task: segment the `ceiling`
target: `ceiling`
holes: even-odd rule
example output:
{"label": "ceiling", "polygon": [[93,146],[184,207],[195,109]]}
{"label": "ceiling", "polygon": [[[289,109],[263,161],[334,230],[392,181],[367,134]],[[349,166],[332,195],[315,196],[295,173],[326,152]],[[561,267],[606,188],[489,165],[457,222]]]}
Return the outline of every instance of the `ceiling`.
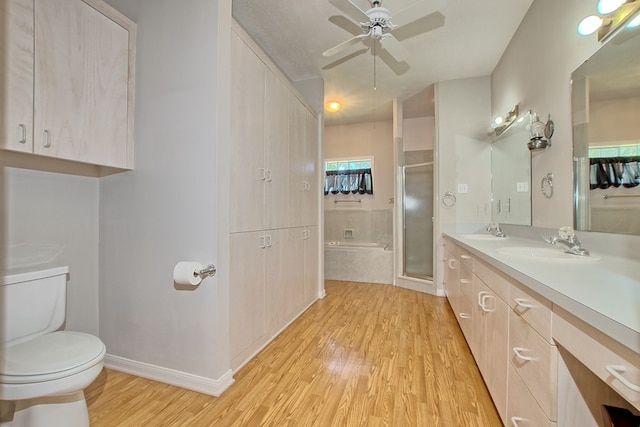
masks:
{"label": "ceiling", "polygon": [[[293,82],[322,77],[324,81],[325,100],[339,99],[344,107],[337,113],[325,113],[325,124],[332,125],[391,119],[393,98],[407,98],[440,81],[490,75],[533,0],[427,0],[440,14],[432,14],[410,25],[411,30],[395,34],[409,53],[404,63],[381,57],[386,53],[378,48],[376,57],[361,41],[339,54],[326,58],[322,52],[353,37],[354,33],[344,29],[357,29],[352,22],[345,21],[344,14],[327,0],[233,0],[233,16]],[[393,14],[413,5],[421,0],[384,0],[383,6]],[[351,0],[364,12],[370,8],[368,0]],[[392,70],[383,59],[393,66]]]}

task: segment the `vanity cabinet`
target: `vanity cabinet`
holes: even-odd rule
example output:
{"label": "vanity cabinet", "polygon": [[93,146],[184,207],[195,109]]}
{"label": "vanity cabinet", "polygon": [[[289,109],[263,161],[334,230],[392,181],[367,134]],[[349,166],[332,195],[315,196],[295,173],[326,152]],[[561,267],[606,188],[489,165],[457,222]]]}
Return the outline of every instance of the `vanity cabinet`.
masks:
{"label": "vanity cabinet", "polygon": [[[446,257],[455,261],[449,262],[446,271],[446,288],[454,290],[447,293],[452,308],[460,305],[459,299],[468,300],[472,308],[470,316],[472,327],[471,333],[465,332],[465,323],[458,320],[503,423],[514,425],[554,425],[556,417],[557,351],[551,340],[551,304],[543,298],[527,290],[522,284],[478,258],[465,249],[445,238]],[[457,293],[454,285],[457,279]]]}
{"label": "vanity cabinet", "polygon": [[231,98],[230,189],[233,200],[229,207],[230,251],[230,345],[231,367],[236,370],[245,363],[309,306],[319,295],[319,243],[318,210],[320,194],[316,176],[318,172],[318,121],[294,88],[239,26],[235,23],[231,35]]}
{"label": "vanity cabinet", "polygon": [[2,0],[3,15],[1,32],[4,40],[2,50],[3,104],[9,108],[3,108],[0,148],[9,150],[117,168],[133,168],[133,106],[135,39],[135,24],[100,0]]}

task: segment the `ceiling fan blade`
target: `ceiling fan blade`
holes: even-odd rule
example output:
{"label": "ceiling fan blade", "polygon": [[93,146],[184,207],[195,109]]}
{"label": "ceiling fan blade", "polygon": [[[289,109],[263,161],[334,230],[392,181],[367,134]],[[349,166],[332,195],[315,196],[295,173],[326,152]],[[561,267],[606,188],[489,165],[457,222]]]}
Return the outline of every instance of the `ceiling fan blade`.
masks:
{"label": "ceiling fan blade", "polygon": [[399,27],[409,24],[427,15],[437,12],[441,7],[441,1],[435,0],[423,0],[415,4],[392,15],[392,19],[391,20],[393,24]]}
{"label": "ceiling fan blade", "polygon": [[329,70],[334,68],[348,61],[369,51],[369,48],[367,48],[363,46],[363,48],[349,54],[337,60],[322,67],[323,70]]}
{"label": "ceiling fan blade", "polygon": [[380,59],[397,75],[402,75],[409,71],[411,67],[406,61],[397,61],[388,51],[384,49],[380,49],[377,54]]}
{"label": "ceiling fan blade", "polygon": [[362,34],[352,38],[333,47],[323,52],[323,56],[328,57],[332,56],[342,51],[348,47],[357,43],[369,36],[366,34]]}
{"label": "ceiling fan blade", "polygon": [[418,19],[408,24],[406,24],[401,27],[397,27],[391,30],[396,39],[402,41],[434,30],[445,25],[445,17],[440,12],[436,12]]}
{"label": "ceiling fan blade", "polygon": [[408,56],[408,52],[404,46],[392,35],[394,34],[387,33],[381,41],[381,45],[383,49],[387,51],[393,58],[400,62],[405,60]]}
{"label": "ceiling fan blade", "polygon": [[353,19],[357,22],[369,22],[369,18],[364,11],[357,6],[349,0],[329,0],[330,3],[339,9],[348,16]]}
{"label": "ceiling fan blade", "polygon": [[359,25],[355,23],[351,20],[342,15],[334,15],[329,18],[329,21],[348,32],[355,36],[363,33],[363,28]]}

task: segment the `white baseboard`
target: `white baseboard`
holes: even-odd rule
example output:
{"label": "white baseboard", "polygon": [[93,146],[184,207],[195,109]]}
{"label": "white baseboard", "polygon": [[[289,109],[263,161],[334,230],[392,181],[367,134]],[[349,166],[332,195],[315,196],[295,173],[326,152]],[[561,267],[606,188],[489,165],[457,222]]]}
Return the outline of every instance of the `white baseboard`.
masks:
{"label": "white baseboard", "polygon": [[137,361],[109,354],[106,354],[104,361],[105,367],[115,370],[142,377],[187,389],[217,397],[221,395],[226,389],[234,383],[233,375],[231,370],[228,371],[218,379],[213,379]]}

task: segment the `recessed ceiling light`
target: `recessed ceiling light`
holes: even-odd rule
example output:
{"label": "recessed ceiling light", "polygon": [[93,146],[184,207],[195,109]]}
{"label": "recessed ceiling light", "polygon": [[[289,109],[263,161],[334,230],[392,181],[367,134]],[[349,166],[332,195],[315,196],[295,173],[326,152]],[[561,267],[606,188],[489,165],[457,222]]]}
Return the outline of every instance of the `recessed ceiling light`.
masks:
{"label": "recessed ceiling light", "polygon": [[325,104],[325,108],[328,112],[332,112],[333,113],[338,111],[341,109],[342,105],[339,101],[334,101],[329,101]]}

